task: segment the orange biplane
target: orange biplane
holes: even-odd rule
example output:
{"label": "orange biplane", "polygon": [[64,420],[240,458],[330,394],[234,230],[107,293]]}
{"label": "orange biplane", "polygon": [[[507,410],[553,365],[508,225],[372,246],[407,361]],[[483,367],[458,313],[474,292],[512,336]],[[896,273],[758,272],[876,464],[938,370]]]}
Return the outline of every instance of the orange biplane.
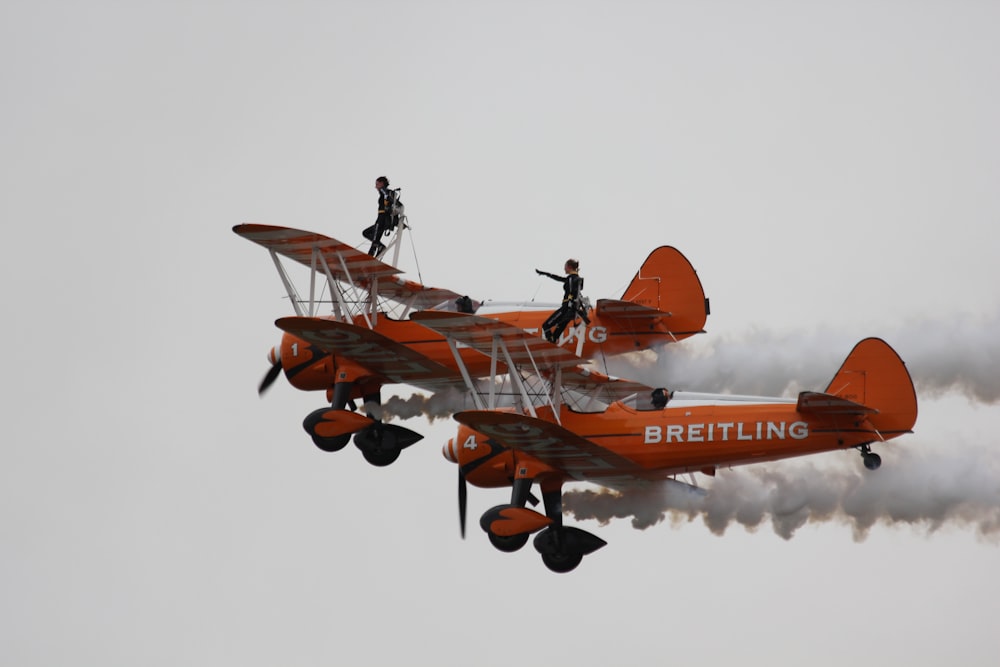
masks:
{"label": "orange biplane", "polygon": [[[882,461],[870,446],[912,431],[918,410],[910,375],[897,353],[880,338],[859,341],[823,392],[804,391],[792,399],[669,392],[618,379],[596,384],[578,368],[579,360],[540,339],[484,318],[453,313],[419,312],[410,317],[487,357],[507,359],[511,394],[520,400],[516,408],[497,409],[493,395],[480,397],[480,409],[459,412],[453,416],[460,424],[457,435],[444,446],[444,457],[458,465],[460,518],[464,535],[467,482],[480,487],[511,487],[511,502],[488,509],[479,522],[494,546],[503,551],[516,551],[538,530],[533,545],[551,571],[564,572],[574,569],[585,556],[606,543],[591,533],[562,524],[562,487],[569,481],[587,481],[618,490],[653,484],[687,485],[672,479],[677,474],[699,472],[714,476],[716,469],[850,448],[859,449],[866,469],[877,469]],[[526,507],[536,482],[543,496],[544,514]],[[653,400],[647,403],[635,399],[647,391]],[[597,388],[607,391],[604,397],[595,396]]]}
{"label": "orange biplane", "polygon": [[[283,370],[288,382],[298,389],[326,391],[326,405],[307,416],[302,424],[320,450],[337,451],[348,443],[352,434],[365,459],[377,466],[395,462],[401,450],[423,437],[413,431],[381,420],[381,386],[401,382],[434,392],[450,387],[464,390],[474,379],[506,373],[508,361],[488,358],[474,350],[457,346],[454,341],[406,316],[420,312],[475,313],[543,343],[574,363],[677,341],[702,332],[710,307],[700,282],[689,261],[676,249],[664,246],[652,251],[619,299],[600,299],[589,311],[589,323],[579,320],[567,329],[555,347],[541,337],[540,326],[556,304],[516,304],[513,308],[479,302],[449,290],[429,287],[399,277],[400,270],[337,240],[309,231],[258,224],[235,225],[233,232],[268,249],[296,315],[278,319],[275,324],[286,333],[269,355],[272,366],[259,387],[262,394]],[[309,268],[309,297],[301,297],[283,260]],[[610,385],[608,377],[589,371],[591,385]],[[364,413],[358,412],[355,400],[363,400]]]}

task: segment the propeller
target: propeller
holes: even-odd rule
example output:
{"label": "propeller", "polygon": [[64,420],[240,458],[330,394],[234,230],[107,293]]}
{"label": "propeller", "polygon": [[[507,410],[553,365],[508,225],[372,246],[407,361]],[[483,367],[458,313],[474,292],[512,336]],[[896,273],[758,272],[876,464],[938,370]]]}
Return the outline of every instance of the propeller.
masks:
{"label": "propeller", "polygon": [[258,390],[259,395],[262,396],[277,378],[281,371],[282,367],[280,357],[277,348],[273,348],[267,357],[273,364],[260,383]]}
{"label": "propeller", "polygon": [[467,500],[467,484],[460,465],[459,464],[458,479],[458,495],[460,522],[461,537],[465,539],[466,518]]}

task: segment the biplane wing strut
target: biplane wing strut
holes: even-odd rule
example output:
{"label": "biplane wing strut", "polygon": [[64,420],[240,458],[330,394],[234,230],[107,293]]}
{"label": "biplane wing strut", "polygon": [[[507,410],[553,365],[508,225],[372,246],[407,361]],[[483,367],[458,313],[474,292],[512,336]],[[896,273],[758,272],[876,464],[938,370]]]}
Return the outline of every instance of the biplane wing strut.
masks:
{"label": "biplane wing strut", "polygon": [[[318,233],[290,228],[250,223],[234,226],[234,233],[268,249],[286,292],[298,317],[317,316],[321,304],[326,302],[320,292],[329,289],[329,302],[338,321],[353,323],[355,319],[363,319],[368,328],[375,328],[381,308],[397,319],[403,319],[414,309],[433,309],[456,310],[456,300],[466,297],[448,289],[430,287],[402,278],[400,270],[345,243]],[[311,270],[308,301],[304,300],[293,283],[283,259],[291,260]],[[479,306],[479,302],[469,300],[474,309]],[[386,301],[399,305],[393,308],[387,307]],[[398,233],[391,243],[398,243]],[[398,259],[398,245],[394,257]]]}
{"label": "biplane wing strut", "polygon": [[[509,370],[507,374],[525,411],[533,417],[537,417],[531,396],[520,373],[513,369],[529,366],[537,377],[546,383],[545,400],[552,408],[557,420],[559,419],[559,393],[563,366],[574,366],[582,362],[574,354],[520,328],[495,320],[474,315],[429,311],[412,313],[410,318],[445,336],[448,344],[479,409],[495,410],[498,406],[496,393],[497,365],[501,357]],[[488,400],[483,408],[483,398],[471,380],[459,353],[458,344],[466,345],[491,358],[491,373]],[[551,371],[551,377],[546,377],[543,371]]]}
{"label": "biplane wing strut", "polygon": [[[339,321],[350,322],[350,316],[362,315],[370,329],[379,307],[377,301],[380,294],[380,279],[397,275],[400,270],[340,241],[317,233],[283,227],[248,223],[235,226],[233,230],[239,235],[268,249],[283,285],[298,316],[315,316],[322,302],[318,277],[322,275],[327,285],[321,289],[329,289],[331,302],[335,316]],[[308,302],[301,297],[291,280],[282,258],[291,260],[308,268],[311,272]],[[340,284],[351,290],[351,297],[357,306],[352,313]],[[397,297],[402,288],[396,286],[383,290],[389,298]],[[407,285],[410,291],[418,293],[423,286]],[[400,279],[398,283],[407,284]]]}
{"label": "biplane wing strut", "polygon": [[[564,389],[598,395],[610,402],[641,393],[652,393],[654,389],[637,382],[617,379],[583,368],[581,359],[568,350],[517,327],[500,321],[474,315],[429,311],[412,313],[411,319],[445,336],[455,359],[479,408],[484,404],[483,398],[471,381],[459,353],[459,344],[467,346],[491,358],[490,386],[486,410],[498,409],[496,391],[498,362],[502,359],[506,365],[508,375],[522,404],[523,410],[533,417],[537,416],[532,398],[544,393],[544,402],[551,407],[556,420],[559,424]],[[525,378],[516,369],[523,369],[544,384],[545,392],[530,392],[525,383]]]}
{"label": "biplane wing strut", "polygon": [[[488,401],[484,404],[481,393],[472,380],[466,365],[461,357],[458,347],[459,340],[452,334],[444,333],[447,342],[456,363],[476,406],[480,410],[496,410],[498,406],[496,391],[497,363],[498,358],[501,353],[509,369],[514,369],[514,364],[506,343],[500,335],[494,334],[491,338],[491,369],[489,381],[489,388]],[[525,408],[533,417],[537,416],[526,388],[520,375],[512,371],[508,374]],[[558,421],[558,411],[553,403],[554,410]]]}

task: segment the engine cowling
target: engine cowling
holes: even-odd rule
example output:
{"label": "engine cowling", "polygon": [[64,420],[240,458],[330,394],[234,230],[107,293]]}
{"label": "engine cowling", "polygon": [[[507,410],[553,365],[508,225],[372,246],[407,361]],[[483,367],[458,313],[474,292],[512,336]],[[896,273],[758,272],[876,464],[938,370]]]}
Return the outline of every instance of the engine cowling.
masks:
{"label": "engine cowling", "polygon": [[296,388],[305,391],[325,390],[332,386],[335,380],[335,364],[332,356],[307,342],[290,334],[285,333],[280,344],[278,356],[289,383]]}
{"label": "engine cowling", "polygon": [[510,485],[514,469],[514,457],[513,452],[485,436],[464,425],[459,425],[456,436],[450,439],[443,447],[442,453],[446,459],[461,466],[465,479],[473,485],[484,488],[496,488]]}

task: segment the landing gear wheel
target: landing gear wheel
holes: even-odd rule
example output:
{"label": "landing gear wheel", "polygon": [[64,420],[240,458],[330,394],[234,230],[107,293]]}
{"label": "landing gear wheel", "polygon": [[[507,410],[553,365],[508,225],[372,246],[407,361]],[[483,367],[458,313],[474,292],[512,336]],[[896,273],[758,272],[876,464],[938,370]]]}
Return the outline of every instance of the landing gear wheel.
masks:
{"label": "landing gear wheel", "polygon": [[529,538],[529,534],[525,533],[511,536],[503,536],[497,535],[492,532],[487,532],[489,540],[494,547],[503,552],[511,553],[521,549],[527,542]]}
{"label": "landing gear wheel", "polygon": [[350,434],[346,434],[332,437],[325,437],[313,434],[311,437],[314,444],[323,451],[328,452],[335,452],[344,448],[350,440]]}
{"label": "landing gear wheel", "polygon": [[869,452],[870,453],[863,454],[863,461],[866,468],[873,471],[878,469],[881,465],[881,458],[878,454]]}
{"label": "landing gear wheel", "polygon": [[873,471],[878,469],[881,465],[881,458],[879,455],[872,452],[870,444],[864,444],[857,447],[861,454],[864,465],[867,469]]}
{"label": "landing gear wheel", "polygon": [[581,562],[583,557],[583,553],[571,552],[556,552],[554,553],[545,553],[541,554],[543,562],[547,568],[556,573],[566,573],[571,571],[577,567]]}
{"label": "landing gear wheel", "polygon": [[388,466],[397,460],[400,454],[401,450],[397,448],[380,447],[376,449],[362,449],[362,455],[369,463],[375,466],[382,467]]}
{"label": "landing gear wheel", "polygon": [[395,433],[391,430],[376,426],[355,434],[355,444],[361,451],[364,457],[370,464],[380,467],[385,467],[396,461],[400,455],[401,449]]}

